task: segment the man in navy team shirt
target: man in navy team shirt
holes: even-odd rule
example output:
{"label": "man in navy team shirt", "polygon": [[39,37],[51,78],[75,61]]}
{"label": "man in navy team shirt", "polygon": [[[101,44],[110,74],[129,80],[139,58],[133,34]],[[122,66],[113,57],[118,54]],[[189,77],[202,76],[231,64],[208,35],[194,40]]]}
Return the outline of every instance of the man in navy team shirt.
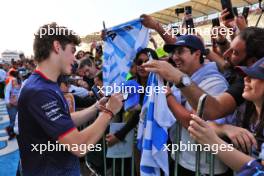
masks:
{"label": "man in navy team shirt", "polygon": [[[36,70],[28,79],[21,91],[18,103],[18,116],[19,134],[18,141],[21,158],[22,172],[24,176],[48,175],[79,176],[80,170],[78,157],[85,155],[88,149],[84,153],[80,146],[84,145],[94,144],[101,138],[111,119],[122,107],[122,96],[119,94],[112,95],[108,101],[103,100],[90,107],[78,112],[70,114],[67,103],[58,85],[57,81],[60,75],[66,74],[70,74],[74,60],[75,46],[80,43],[79,37],[65,27],[60,27],[53,23],[42,26],[35,35],[33,50],[34,49],[35,60],[38,64]],[[101,112],[96,120],[93,124],[79,132],[76,127],[81,125],[94,118],[100,108]],[[51,145],[48,152],[48,144],[53,144],[57,146],[60,144],[66,144],[67,150],[59,151],[58,147],[54,149]],[[46,144],[47,149],[40,152],[40,144],[44,150]],[[48,32],[52,29],[57,33]],[[55,29],[63,29],[60,31]]]}

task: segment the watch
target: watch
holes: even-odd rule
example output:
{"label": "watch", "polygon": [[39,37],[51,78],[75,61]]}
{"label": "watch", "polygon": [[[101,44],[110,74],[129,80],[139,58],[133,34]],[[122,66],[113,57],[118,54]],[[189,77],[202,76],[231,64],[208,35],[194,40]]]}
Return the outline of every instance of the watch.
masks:
{"label": "watch", "polygon": [[176,85],[174,85],[178,88],[183,88],[191,85],[192,82],[190,77],[188,75],[185,74],[180,78],[180,82]]}

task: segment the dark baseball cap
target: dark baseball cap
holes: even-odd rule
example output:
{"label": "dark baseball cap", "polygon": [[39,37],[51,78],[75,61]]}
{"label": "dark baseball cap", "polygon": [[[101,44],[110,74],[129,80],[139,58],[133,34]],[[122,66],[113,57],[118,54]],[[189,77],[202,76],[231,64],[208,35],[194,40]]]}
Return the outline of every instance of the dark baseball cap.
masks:
{"label": "dark baseball cap", "polygon": [[201,51],[202,55],[206,54],[205,53],[205,48],[203,43],[200,38],[194,35],[184,35],[179,37],[178,36],[176,43],[174,44],[165,44],[164,47],[164,51],[167,51],[165,52],[170,53],[174,51],[174,49],[180,46],[184,46],[193,48]]}
{"label": "dark baseball cap", "polygon": [[244,76],[250,76],[248,77],[259,79],[264,80],[264,57],[263,57],[251,66],[249,67],[241,66],[237,66],[236,69],[240,73]]}

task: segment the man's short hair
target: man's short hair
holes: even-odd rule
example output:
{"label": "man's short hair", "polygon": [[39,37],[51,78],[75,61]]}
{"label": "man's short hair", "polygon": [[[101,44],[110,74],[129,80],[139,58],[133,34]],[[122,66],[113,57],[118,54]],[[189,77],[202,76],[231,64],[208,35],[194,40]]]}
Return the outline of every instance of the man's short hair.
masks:
{"label": "man's short hair", "polygon": [[38,62],[40,62],[46,59],[50,56],[50,54],[53,49],[53,41],[58,41],[61,45],[63,50],[67,44],[70,44],[79,45],[81,41],[79,36],[75,34],[72,30],[70,30],[63,26],[59,26],[55,23],[50,23],[52,24],[48,24],[41,26],[35,34],[34,44],[33,45],[34,55],[34,59]]}
{"label": "man's short hair", "polygon": [[90,56],[88,56],[80,60],[79,69],[81,69],[85,66],[92,67],[90,66],[94,65],[94,58]]}

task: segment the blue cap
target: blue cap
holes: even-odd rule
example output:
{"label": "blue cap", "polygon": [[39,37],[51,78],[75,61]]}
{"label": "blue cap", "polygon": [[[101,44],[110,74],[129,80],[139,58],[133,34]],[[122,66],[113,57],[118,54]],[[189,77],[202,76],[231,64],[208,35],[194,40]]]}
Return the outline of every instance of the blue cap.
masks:
{"label": "blue cap", "polygon": [[[134,92],[127,92],[128,94],[128,96],[124,103],[124,107],[125,111],[139,104],[140,98],[140,96],[138,92],[140,85],[134,80],[129,80],[124,83],[125,90],[131,90]],[[125,88],[128,87],[136,87],[132,89]]]}
{"label": "blue cap", "polygon": [[251,66],[249,67],[241,66],[237,66],[236,68],[239,72],[243,74],[243,76],[250,76],[248,77],[259,79],[264,80],[264,57],[263,57]]}
{"label": "blue cap", "polygon": [[177,48],[179,46],[184,46],[193,48],[201,51],[202,55],[206,54],[205,53],[205,48],[203,43],[200,38],[194,35],[184,35],[179,37],[178,36],[176,43],[174,44],[165,44],[164,47],[164,51],[168,52],[169,53],[173,52],[175,48]]}

